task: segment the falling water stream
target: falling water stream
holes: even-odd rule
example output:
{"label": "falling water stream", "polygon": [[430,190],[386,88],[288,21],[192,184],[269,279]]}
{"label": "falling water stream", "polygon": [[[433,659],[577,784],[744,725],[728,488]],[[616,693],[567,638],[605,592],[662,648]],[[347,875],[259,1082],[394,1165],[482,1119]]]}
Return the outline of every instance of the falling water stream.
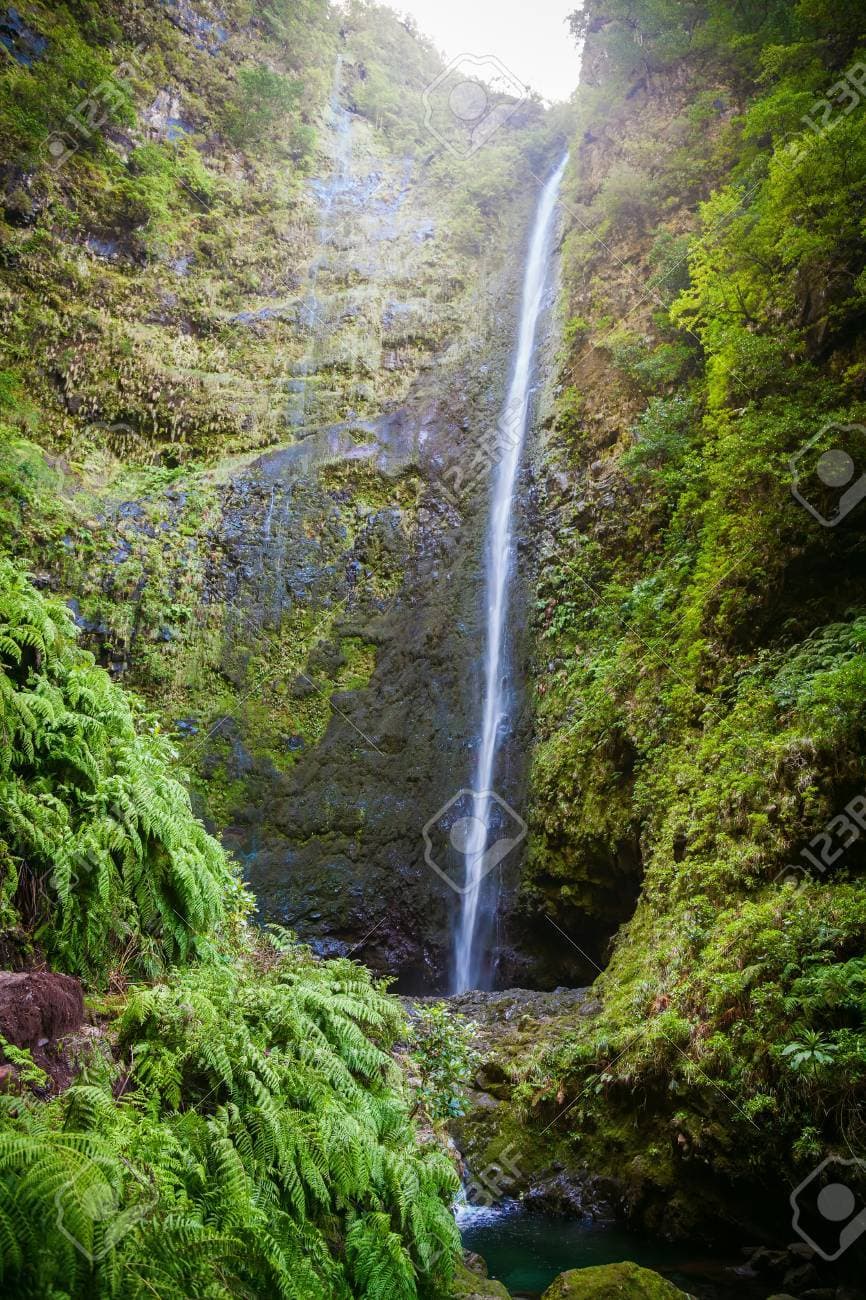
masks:
{"label": "falling water stream", "polygon": [[[536,334],[546,297],[556,202],[567,155],[544,187],[535,217],[524,277],[519,326],[511,383],[499,423],[500,459],[494,476],[486,555],[486,646],[482,721],[471,816],[466,818],[460,847],[464,853],[466,874],[455,951],[455,991],[460,992],[478,986],[481,970],[478,936],[481,888],[484,878],[515,844],[514,829],[502,823],[502,806],[492,788],[499,742],[499,729],[506,705],[507,691],[503,661],[503,643],[508,606],[508,588],[513,559],[512,515],[518,468],[528,423]],[[495,810],[500,836],[489,846],[491,815]]]}
{"label": "falling water stream", "polygon": [[309,348],[299,365],[297,391],[299,395],[299,409],[291,413],[291,423],[302,430],[308,418],[308,400],[311,375],[315,375],[320,354],[328,326],[326,307],[319,295],[318,284],[320,273],[327,268],[330,256],[329,247],[333,242],[340,219],[340,202],[352,193],[351,162],[352,146],[351,115],[342,103],[343,57],[338,53],[336,57],[326,119],[327,129],[333,142],[333,169],[329,176],[315,181],[313,187],[319,204],[318,253],[309,267],[307,289],[300,307],[299,322],[310,334]]}

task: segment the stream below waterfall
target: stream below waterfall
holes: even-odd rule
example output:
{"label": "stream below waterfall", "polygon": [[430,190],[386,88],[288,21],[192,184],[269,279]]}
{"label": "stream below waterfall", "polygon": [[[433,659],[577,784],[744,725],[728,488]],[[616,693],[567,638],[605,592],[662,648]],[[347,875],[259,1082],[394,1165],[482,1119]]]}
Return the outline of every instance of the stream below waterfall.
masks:
{"label": "stream below waterfall", "polygon": [[629,1261],[658,1272],[697,1300],[763,1300],[767,1293],[767,1284],[756,1286],[741,1260],[686,1243],[673,1245],[628,1230],[620,1225],[587,1218],[567,1218],[525,1209],[518,1201],[505,1201],[494,1206],[464,1206],[456,1214],[464,1248],[484,1258],[490,1277],[502,1282],[514,1298],[536,1300],[561,1272],[571,1269]]}

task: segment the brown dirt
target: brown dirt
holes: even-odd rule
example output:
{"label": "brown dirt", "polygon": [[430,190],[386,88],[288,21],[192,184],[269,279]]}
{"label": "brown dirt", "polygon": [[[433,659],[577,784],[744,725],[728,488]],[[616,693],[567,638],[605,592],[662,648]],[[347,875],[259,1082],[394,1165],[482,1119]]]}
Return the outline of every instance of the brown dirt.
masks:
{"label": "brown dirt", "polygon": [[78,1029],[82,1024],[84,1016],[83,992],[80,984],[72,976],[43,971],[39,972],[0,972],[0,1033],[14,1046],[31,1048]]}
{"label": "brown dirt", "polygon": [[[46,1072],[52,1080],[52,1090],[62,1091],[74,1080],[77,1070],[61,1037],[82,1030],[84,1014],[83,992],[80,984],[72,976],[44,971],[30,972],[0,972],[0,1033],[11,1045],[29,1049],[34,1063]],[[18,1091],[17,1072],[14,1067],[2,1066],[1,1091]],[[43,1089],[33,1089],[41,1095]]]}

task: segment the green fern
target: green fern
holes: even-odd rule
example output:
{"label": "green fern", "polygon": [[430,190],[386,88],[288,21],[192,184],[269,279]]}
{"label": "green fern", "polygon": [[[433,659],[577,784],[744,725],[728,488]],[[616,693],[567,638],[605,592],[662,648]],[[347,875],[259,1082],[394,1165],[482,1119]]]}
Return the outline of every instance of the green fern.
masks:
{"label": "green fern", "polygon": [[219,927],[231,924],[229,897],[238,890],[224,853],[192,814],[187,792],[171,774],[172,751],[150,722],[74,642],[75,630],[66,607],[37,593],[8,561],[0,561],[0,859],[14,865],[15,880],[6,879],[7,892],[29,901],[18,921],[31,928],[50,922],[38,935],[50,957],[72,973],[105,976],[112,952],[130,973],[154,976],[171,963],[204,953]]}
{"label": "green fern", "polygon": [[131,988],[112,1034],[113,1058],[96,1057],[65,1094],[50,1101],[0,1095],[0,1291],[11,1297],[168,1299],[273,1296],[296,1300],[439,1300],[447,1294],[459,1239],[450,1209],[458,1184],[451,1163],[435,1145],[420,1145],[392,1048],[407,1033],[402,1010],[359,966],[347,960],[319,963],[283,930],[254,936],[244,922],[250,902],[222,850],[192,815],[187,794],[170,769],[173,756],[155,726],[76,644],[65,607],[38,594],[8,563],[0,562],[0,857],[3,916],[36,937],[55,965],[99,985],[126,975],[156,981]]}
{"label": "green fern", "polygon": [[253,949],[227,963],[201,963],[171,972],[164,982],[132,990],[118,1024],[115,1070],[125,1080],[121,1098],[115,1100],[110,1080],[82,1081],[48,1105],[0,1097],[0,1260],[4,1295],[47,1295],[64,1286],[69,1296],[244,1296],[274,1294],[293,1300],[432,1300],[448,1294],[458,1238],[450,1207],[458,1185],[452,1166],[439,1148],[420,1146],[389,1050],[405,1029],[399,1009],[351,962],[318,963],[301,947],[280,954]]}

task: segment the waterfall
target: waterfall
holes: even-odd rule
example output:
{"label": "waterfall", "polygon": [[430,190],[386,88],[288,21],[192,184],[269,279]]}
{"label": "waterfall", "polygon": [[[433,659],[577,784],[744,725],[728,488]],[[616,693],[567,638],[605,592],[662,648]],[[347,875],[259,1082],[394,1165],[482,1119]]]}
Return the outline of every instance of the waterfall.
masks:
{"label": "waterfall", "polygon": [[508,585],[513,562],[512,514],[518,469],[528,421],[536,332],[546,297],[555,206],[567,155],[543,188],[535,219],[524,277],[519,326],[511,382],[498,429],[500,458],[494,476],[486,550],[486,645],[481,733],[473,790],[472,813],[465,821],[462,846],[466,873],[455,950],[455,988],[458,993],[477,985],[481,966],[477,937],[482,882],[492,866],[499,862],[516,842],[508,827],[500,825],[501,837],[488,847],[492,814],[498,815],[499,801],[493,791],[500,722],[507,706],[507,684],[504,670],[503,641],[508,610]]}
{"label": "waterfall", "polygon": [[328,245],[333,242],[341,215],[339,202],[352,191],[351,160],[352,155],[351,114],[342,106],[343,57],[339,52],[336,56],[325,124],[331,138],[333,166],[331,174],[314,182],[312,187],[319,203],[318,250],[308,270],[306,292],[299,306],[299,324],[310,331],[310,342],[297,370],[299,401],[297,410],[287,412],[290,426],[303,430],[307,420],[310,377],[315,375],[328,325],[326,307],[318,291],[319,274],[328,264]]}

